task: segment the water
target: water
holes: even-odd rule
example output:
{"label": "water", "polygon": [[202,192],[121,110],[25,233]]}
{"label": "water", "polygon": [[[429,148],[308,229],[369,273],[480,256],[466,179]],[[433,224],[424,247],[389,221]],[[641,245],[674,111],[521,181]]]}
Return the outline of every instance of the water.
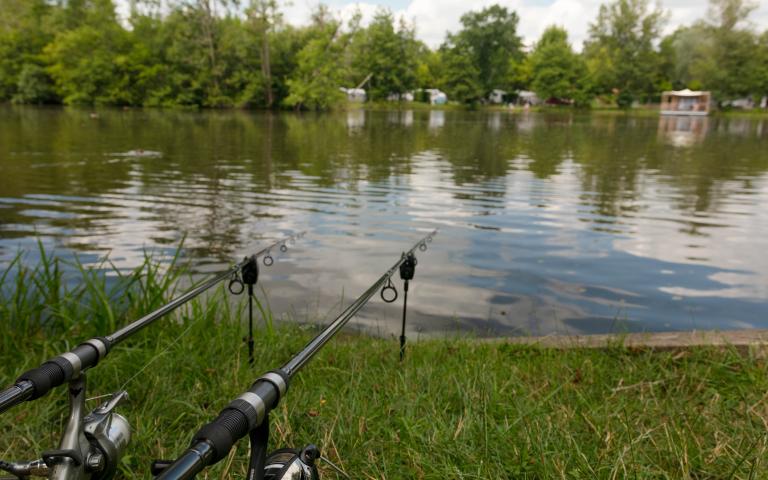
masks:
{"label": "water", "polygon": [[[392,264],[400,252],[433,227],[441,232],[420,259],[409,303],[410,329],[425,335],[465,331],[490,336],[768,327],[768,119],[700,119],[611,116],[405,111],[305,115],[235,112],[89,111],[5,107],[0,112],[0,262],[6,262],[20,249],[33,249],[37,238],[63,256],[76,254],[87,264],[108,253],[117,267],[127,270],[139,263],[145,249],[169,253],[186,234],[185,251],[200,272],[215,271],[283,234],[307,230],[307,236],[269,268],[262,268],[261,286],[277,316],[294,321],[325,321]],[[399,306],[376,301],[366,308],[354,327],[376,334],[390,334],[399,328]]]}

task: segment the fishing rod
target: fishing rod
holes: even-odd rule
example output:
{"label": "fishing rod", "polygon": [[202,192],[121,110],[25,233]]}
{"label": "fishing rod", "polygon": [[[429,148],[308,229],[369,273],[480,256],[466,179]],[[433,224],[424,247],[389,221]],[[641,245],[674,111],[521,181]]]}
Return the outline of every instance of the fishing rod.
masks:
{"label": "fishing rod", "polygon": [[249,332],[248,336],[249,356],[253,359],[253,305],[254,289],[259,273],[258,258],[268,267],[275,262],[271,252],[274,247],[286,253],[288,242],[292,244],[306,233],[302,232],[278,240],[232,266],[228,270],[214,275],[161,307],[107,336],[91,338],[68,352],[61,354],[22,374],[13,385],[0,392],[0,413],[20,403],[40,398],[56,386],[68,383],[70,412],[68,422],[58,450],[50,450],[42,453],[42,458],[29,462],[11,463],[0,460],[0,469],[22,478],[34,475],[60,480],[109,479],[115,474],[120,457],[130,439],[130,425],[124,417],[114,412],[115,408],[129,396],[122,390],[111,395],[109,400],[85,415],[86,370],[95,366],[117,345],[152,323],[202,294],[220,282],[230,278],[228,288],[232,294],[241,294],[248,286],[249,304]]}
{"label": "fishing rod", "polygon": [[[250,439],[250,457],[247,480],[314,480],[319,478],[315,461],[321,458],[347,478],[346,474],[322,456],[317,446],[310,444],[301,449],[279,449],[267,456],[269,429],[269,414],[286,394],[291,380],[336,333],[379,291],[383,300],[390,303],[396,300],[397,292],[390,278],[399,270],[404,283],[413,280],[416,263],[415,250],[425,251],[437,229],[421,239],[375,282],[299,352],[280,368],[269,372],[258,378],[247,391],[228,404],[212,422],[202,427],[194,436],[190,447],[174,461],[155,461],[152,466],[152,472],[158,480],[185,480],[193,478],[206,467],[214,464],[227,457],[231,449],[238,440],[248,435]],[[405,351],[405,331],[406,305],[404,301],[403,324],[400,343],[401,361]]]}

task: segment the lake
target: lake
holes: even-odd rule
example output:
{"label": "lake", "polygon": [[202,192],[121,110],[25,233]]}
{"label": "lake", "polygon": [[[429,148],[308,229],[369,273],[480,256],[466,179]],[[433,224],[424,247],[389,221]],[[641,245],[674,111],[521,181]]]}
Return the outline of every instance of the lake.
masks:
{"label": "lake", "polygon": [[[29,251],[25,261],[34,262],[37,239],[63,257],[77,256],[88,265],[107,253],[118,268],[128,270],[140,263],[145,250],[169,255],[185,235],[184,252],[199,273],[217,271],[283,235],[306,230],[308,234],[261,274],[260,286],[276,316],[292,321],[325,322],[381,275],[405,249],[434,227],[441,231],[420,258],[409,296],[409,329],[423,336],[471,332],[475,336],[499,336],[768,327],[768,118],[662,118],[646,116],[437,111],[346,112],[326,114],[98,110],[19,107],[0,107],[0,271],[20,249]],[[376,297],[352,326],[372,334],[389,335],[398,330],[401,304],[386,305]]]}

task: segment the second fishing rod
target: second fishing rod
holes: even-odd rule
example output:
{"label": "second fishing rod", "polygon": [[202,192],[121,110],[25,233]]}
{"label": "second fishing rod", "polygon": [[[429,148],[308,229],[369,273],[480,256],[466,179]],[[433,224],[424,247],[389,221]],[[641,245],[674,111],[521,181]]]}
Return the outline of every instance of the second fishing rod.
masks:
{"label": "second fishing rod", "polygon": [[[303,348],[279,369],[271,371],[258,378],[248,390],[226,406],[215,420],[204,426],[194,435],[190,448],[173,462],[156,461],[151,468],[158,480],[184,480],[193,478],[206,467],[226,458],[235,443],[245,436],[250,436],[250,459],[247,480],[259,480],[318,479],[315,461],[321,458],[319,449],[311,444],[300,450],[290,449],[278,450],[267,456],[267,448],[269,433],[269,414],[286,394],[291,380],[314,356],[326,344],[361,310],[378,291],[385,302],[392,303],[398,296],[390,280],[399,269],[401,279],[407,284],[414,276],[416,264],[415,250],[425,251],[437,230],[424,237],[405,253],[379,278]],[[404,302],[402,330],[400,340],[400,357],[402,360],[405,349],[405,327],[407,303]]]}

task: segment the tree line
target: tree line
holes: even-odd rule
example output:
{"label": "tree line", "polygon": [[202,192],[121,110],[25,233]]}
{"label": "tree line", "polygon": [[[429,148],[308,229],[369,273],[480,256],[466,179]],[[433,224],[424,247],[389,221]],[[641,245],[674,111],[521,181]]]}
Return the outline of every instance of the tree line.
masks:
{"label": "tree line", "polygon": [[344,102],[347,96],[339,88],[364,85],[369,100],[380,101],[422,89],[437,88],[446,92],[451,100],[467,104],[483,102],[493,90],[532,90],[541,98],[588,107],[597,98],[623,106],[657,100],[663,90],[687,88],[711,90],[717,102],[768,95],[768,30],[761,33],[748,21],[756,6],[747,0],[711,0],[704,19],[661,36],[669,14],[648,0],[616,0],[602,5],[580,53],[574,49],[564,28],[551,25],[533,45],[525,46],[518,32],[519,15],[498,4],[462,15],[460,31],[448,33],[442,45],[433,50],[416,38],[416,25],[395,17],[390,10],[380,8],[366,27],[359,13],[344,23],[322,4],[315,9],[307,26],[295,26],[286,21],[276,0],[133,0],[127,20],[118,18],[113,0],[0,0],[0,101],[81,105],[156,106],[328,109]]}

